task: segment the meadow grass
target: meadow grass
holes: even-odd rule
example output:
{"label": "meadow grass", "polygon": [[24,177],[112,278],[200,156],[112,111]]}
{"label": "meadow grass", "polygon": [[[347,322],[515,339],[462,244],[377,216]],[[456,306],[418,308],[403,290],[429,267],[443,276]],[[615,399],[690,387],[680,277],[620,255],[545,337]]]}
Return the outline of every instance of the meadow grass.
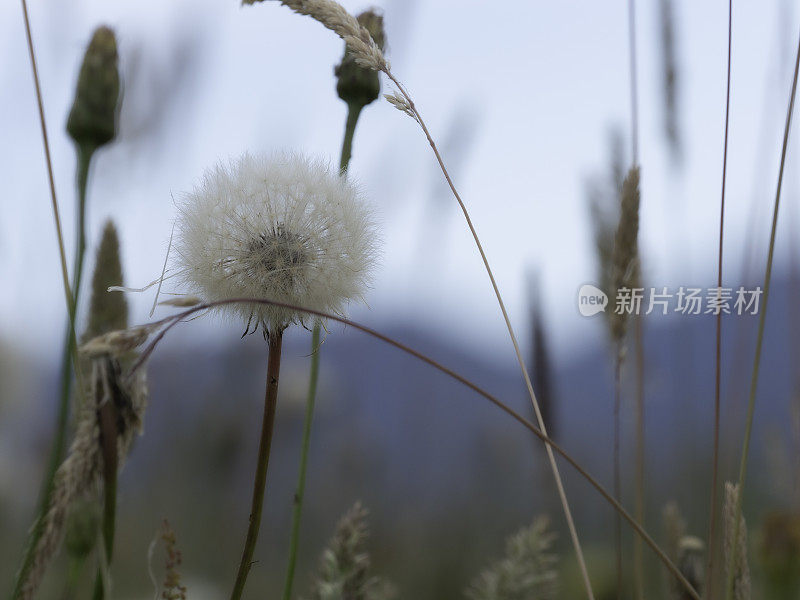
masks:
{"label": "meadow grass", "polygon": [[[184,310],[138,328],[120,327],[120,331],[93,331],[80,356],[90,359],[92,378],[84,381],[75,328],[85,251],[85,215],[89,168],[95,150],[115,137],[95,139],[84,139],[71,114],[69,127],[78,147],[78,227],[72,283],[69,278],[38,75],[26,3],[21,0],[41,124],[68,317],[62,373],[61,399],[50,465],[43,486],[39,511],[15,586],[13,600],[33,598],[50,557],[58,550],[68,509],[87,490],[102,480],[104,514],[97,542],[98,568],[94,590],[95,600],[112,596],[110,572],[114,543],[117,474],[143,418],[146,391],[141,381],[146,363],[163,337],[177,325],[199,314],[229,311],[247,320],[246,331],[261,326],[269,348],[264,411],[248,529],[231,597],[240,600],[253,560],[262,514],[277,403],[282,338],[285,327],[313,318],[309,383],[283,598],[291,600],[298,549],[308,454],[318,375],[320,335],[323,321],[339,322],[390,345],[427,364],[483,397],[544,443],[585,592],[590,600],[595,598],[582,546],[556,461],[557,453],[615,510],[616,594],[624,594],[622,520],[635,531],[632,565],[634,596],[639,600],[646,596],[643,544],[649,546],[676,584],[669,593],[684,598],[714,597],[715,520],[718,508],[722,342],[721,312],[717,312],[715,335],[715,376],[711,495],[705,563],[702,557],[703,542],[686,535],[672,511],[669,547],[663,548],[645,531],[645,358],[643,320],[638,314],[633,320],[636,351],[636,429],[633,515],[623,506],[620,414],[623,364],[629,322],[624,312],[608,320],[615,348],[614,439],[614,489],[611,493],[570,454],[549,436],[513,326],[475,225],[420,111],[384,56],[383,46],[365,24],[332,0],[284,0],[280,2],[300,14],[311,16],[343,38],[353,65],[371,77],[383,73],[396,89],[385,98],[419,125],[457,202],[481,258],[502,315],[538,423],[531,423],[507,404],[458,373],[397,340],[342,316],[345,301],[358,296],[359,280],[341,287],[342,271],[335,271],[317,292],[305,296],[292,293],[299,279],[307,291],[320,281],[305,282],[305,265],[326,248],[312,247],[314,232],[295,228],[281,220],[265,233],[249,229],[252,224],[246,217],[235,227],[211,232],[241,252],[208,258],[202,242],[209,232],[190,220],[181,231],[183,261],[195,251],[208,268],[189,261],[182,277],[205,297]],[[799,41],[783,140],[737,484],[726,483],[724,512],[725,600],[748,600],[752,596],[745,520],[742,511],[784,172],[800,62]],[[545,521],[538,521],[509,540],[505,557],[481,575],[465,593],[474,600],[512,600],[530,596],[553,598],[556,578]],[[635,0],[628,0],[632,163],[619,191],[619,217],[612,251],[599,257],[610,262],[614,290],[640,286],[641,272],[638,244],[640,184]],[[358,505],[344,517],[323,559],[312,597],[320,599],[353,598],[367,600],[393,597],[394,590],[368,575],[365,514]],[[733,10],[729,1],[727,82],[716,287],[722,286]],[[165,598],[186,598],[186,592],[175,569],[181,562],[172,531],[165,529],[162,537],[167,548]],[[343,97],[349,107],[338,175],[344,187],[358,115],[367,103]],[[80,406],[84,411],[76,426],[75,439],[64,462],[73,369],[79,397],[90,391]],[[252,193],[249,156],[236,165],[207,176],[198,194],[214,194],[214,178],[246,171],[241,186]],[[678,144],[674,117],[665,123],[670,144]],[[373,249],[368,240],[364,246],[339,253],[351,257]],[[221,216],[210,209],[202,217],[214,226]],[[355,216],[354,227],[369,230],[370,224]],[[113,104],[112,115],[116,119],[118,82]]]}

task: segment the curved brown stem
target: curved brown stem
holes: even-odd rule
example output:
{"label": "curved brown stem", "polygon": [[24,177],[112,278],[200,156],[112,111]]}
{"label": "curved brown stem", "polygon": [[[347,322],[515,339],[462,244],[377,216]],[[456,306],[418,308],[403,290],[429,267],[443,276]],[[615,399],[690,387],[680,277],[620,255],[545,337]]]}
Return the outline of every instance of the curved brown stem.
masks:
{"label": "curved brown stem", "polygon": [[678,580],[693,600],[701,600],[698,593],[652,538],[612,495],[565,450],[533,424],[500,400],[468,379],[424,354],[394,339],[371,328],[345,318],[292,304],[264,299],[242,298],[235,298],[208,303],[200,304],[175,315],[166,318],[154,325],[163,324],[163,327],[143,351],[136,363],[132,366],[130,374],[134,373],[149,358],[156,346],[169,330],[188,317],[198,312],[231,304],[244,303],[273,306],[303,313],[344,324],[384,342],[422,361],[459,382],[486,399],[515,420],[564,458],[622,517],[654,552],[673,576]]}

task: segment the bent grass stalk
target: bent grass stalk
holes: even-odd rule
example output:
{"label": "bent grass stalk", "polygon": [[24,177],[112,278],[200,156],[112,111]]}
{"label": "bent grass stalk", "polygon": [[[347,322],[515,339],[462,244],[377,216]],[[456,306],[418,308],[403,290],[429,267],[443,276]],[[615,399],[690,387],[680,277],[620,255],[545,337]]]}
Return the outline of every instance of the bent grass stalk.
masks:
{"label": "bent grass stalk", "polygon": [[[537,399],[512,325],[492,270],[468,211],[445,166],[440,153],[422,117],[409,94],[387,67],[384,72],[395,85],[407,102],[412,115],[420,126],[434,153],[440,168],[452,192],[460,207],[480,255],[489,278],[507,328],[526,387],[533,406],[539,428],[546,433],[545,426]],[[555,480],[559,497],[576,554],[584,585],[589,599],[594,600],[591,584],[581,546],[559,471],[550,444],[546,443],[546,447],[549,461]]]}
{"label": "bent grass stalk", "polygon": [[[795,101],[800,61],[800,34],[799,37],[790,97],[786,118],[771,228],[763,291],[763,301],[759,318],[757,337],[751,380],[745,428],[738,480],[738,489],[734,509],[734,515],[740,514],[742,507],[742,500],[747,472],[747,466],[754,414],[767,309],[769,296],[781,192],[793,110]],[[726,600],[732,600],[734,584],[734,568],[737,552],[735,547],[727,562]],[[738,540],[741,519],[735,518],[732,539]]]}
{"label": "bent grass stalk", "polygon": [[[70,286],[60,214],[55,185],[41,89],[26,0],[21,0],[25,32],[35,90],[51,200],[51,205],[56,231],[63,287],[68,316],[68,328],[64,353],[64,367],[62,371],[62,380],[70,380],[70,366],[71,364],[80,391],[85,389],[81,372],[76,359],[78,354],[75,332],[75,298]],[[51,449],[47,470],[40,494],[37,515],[23,560],[22,565],[16,576],[13,598],[18,598],[22,591],[21,587],[32,564],[35,549],[42,534],[42,517],[47,509],[53,490],[55,473],[62,460],[66,444],[66,432],[69,412],[68,407],[68,395],[65,400],[62,382],[62,393],[56,422],[55,435]]]}
{"label": "bent grass stalk", "polygon": [[[716,315],[715,352],[715,381],[712,468],[709,525],[707,552],[706,577],[708,582],[706,596],[708,600],[712,600],[714,593],[713,569],[714,565],[716,517],[717,511],[720,431],[721,393],[721,345],[722,315],[721,311]],[[729,125],[732,42],[732,0],[729,0],[726,101],[721,191],[718,256],[717,288],[721,290],[722,282],[724,226],[728,139]]]}
{"label": "bent grass stalk", "polygon": [[129,376],[134,374],[150,357],[158,344],[171,329],[196,313],[231,304],[260,304],[304,313],[322,319],[334,321],[353,328],[388,344],[418,359],[462,384],[480,395],[527,429],[566,460],[624,519],[653,551],[693,600],[702,600],[697,592],[666,554],[629,512],[591,475],[565,450],[544,432],[500,400],[468,379],[424,354],[376,330],[345,318],[320,311],[291,304],[260,298],[233,298],[200,304],[150,325],[151,328],[162,327],[145,348],[129,371]]}

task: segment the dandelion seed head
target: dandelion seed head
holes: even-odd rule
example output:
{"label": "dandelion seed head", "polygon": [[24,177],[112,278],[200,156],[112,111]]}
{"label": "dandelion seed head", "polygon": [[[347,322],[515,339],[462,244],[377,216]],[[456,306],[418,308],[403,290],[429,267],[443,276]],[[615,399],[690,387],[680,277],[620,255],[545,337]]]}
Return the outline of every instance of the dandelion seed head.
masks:
{"label": "dandelion seed head", "polygon": [[[207,172],[199,185],[181,203],[177,227],[176,257],[179,276],[190,290],[208,302],[237,298],[262,298],[341,315],[348,302],[360,298],[366,287],[376,251],[374,225],[359,188],[323,163],[295,154],[245,155],[228,165],[219,165]],[[303,323],[303,315],[284,308],[236,303],[221,309],[269,331],[279,331],[291,323]]]}

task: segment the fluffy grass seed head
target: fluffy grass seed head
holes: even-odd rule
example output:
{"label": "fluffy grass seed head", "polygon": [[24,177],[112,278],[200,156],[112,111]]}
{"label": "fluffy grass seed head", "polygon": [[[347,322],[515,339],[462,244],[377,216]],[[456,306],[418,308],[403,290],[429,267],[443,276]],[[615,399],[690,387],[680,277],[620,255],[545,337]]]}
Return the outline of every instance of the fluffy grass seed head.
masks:
{"label": "fluffy grass seed head", "polygon": [[313,583],[310,600],[393,600],[396,596],[394,587],[383,579],[370,575],[371,561],[366,547],[369,534],[367,520],[368,512],[360,503],[356,503],[339,521],[334,536],[324,550],[317,576]]}
{"label": "fluffy grass seed head", "polygon": [[[349,301],[362,297],[376,253],[375,228],[358,186],[340,176],[326,164],[297,154],[276,154],[264,156],[245,155],[227,165],[221,164],[207,171],[202,181],[182,202],[178,219],[176,245],[179,275],[187,286],[207,302],[238,298],[263,298],[340,315]],[[282,331],[289,323],[303,323],[304,315],[292,310],[264,305],[237,304],[222,306],[224,310],[264,328],[265,333]]]}
{"label": "fluffy grass seed head", "polygon": [[556,597],[557,587],[557,556],[552,552],[556,535],[549,530],[549,520],[545,517],[537,517],[532,525],[521,530],[506,540],[506,556],[491,566],[481,574],[466,591],[466,597],[470,600],[524,600],[529,599],[550,600]]}

